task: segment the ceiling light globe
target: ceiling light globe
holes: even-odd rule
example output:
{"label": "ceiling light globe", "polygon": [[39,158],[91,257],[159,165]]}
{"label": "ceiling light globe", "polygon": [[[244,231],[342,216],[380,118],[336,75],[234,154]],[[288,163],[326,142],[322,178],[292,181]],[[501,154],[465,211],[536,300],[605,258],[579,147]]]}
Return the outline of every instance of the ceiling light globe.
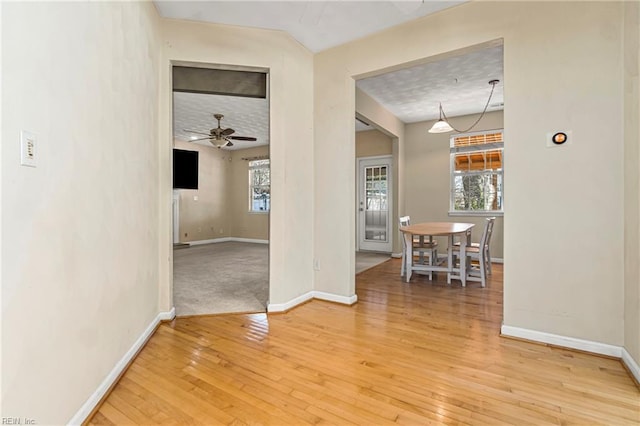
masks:
{"label": "ceiling light globe", "polygon": [[434,124],[428,132],[431,133],[443,133],[450,132],[454,130],[447,122],[441,119],[434,123]]}

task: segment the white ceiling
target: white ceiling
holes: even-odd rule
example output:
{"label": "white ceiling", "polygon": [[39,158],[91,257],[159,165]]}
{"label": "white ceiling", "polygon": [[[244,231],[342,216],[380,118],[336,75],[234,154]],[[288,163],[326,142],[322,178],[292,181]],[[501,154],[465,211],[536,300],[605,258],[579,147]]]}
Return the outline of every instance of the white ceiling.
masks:
{"label": "white ceiling", "polygon": [[[225,115],[220,124],[222,128],[232,128],[236,131],[232,136],[249,136],[258,138],[256,142],[232,140],[233,147],[224,147],[232,150],[243,149],[269,144],[269,112],[267,99],[217,95],[177,92],[173,93],[174,108],[174,138],[183,141],[191,141],[191,136],[206,137],[185,131],[192,130],[203,133],[209,134],[211,129],[217,127],[217,121],[212,115],[218,113]],[[206,146],[212,146],[207,140],[193,142]]]}
{"label": "white ceiling", "polygon": [[437,119],[439,115],[439,105],[440,101],[447,118],[481,112],[486,104],[492,87],[488,82],[494,79],[501,80],[495,87],[488,111],[502,110],[504,101],[503,90],[503,46],[499,45],[475,51],[461,55],[404,69],[357,81],[356,85],[404,122],[409,123]]}
{"label": "white ceiling", "polygon": [[285,31],[313,52],[317,52],[441,10],[466,2],[462,1],[409,0],[397,1],[243,1],[183,1],[153,0],[161,17],[180,19]]}
{"label": "white ceiling", "polygon": [[[287,32],[312,51],[316,52],[461,3],[466,1],[433,1],[427,0],[385,1],[175,1],[153,0],[159,12],[163,17],[281,30]],[[357,86],[406,123],[436,119],[438,115],[438,105],[441,101],[445,112],[450,117],[481,112],[491,91],[489,80],[499,79],[492,97],[490,111],[503,109],[503,47],[499,45],[425,64],[359,80]],[[174,136],[180,140],[189,140],[191,134],[182,130],[188,129],[207,133],[218,124],[211,114],[220,113],[226,115],[221,124],[223,128],[231,127],[236,130],[236,135],[257,137],[257,142],[234,141],[234,149],[242,149],[269,143],[269,123],[268,100],[227,96],[184,93],[174,93]],[[374,127],[361,125],[356,119],[356,131],[369,130]],[[197,142],[207,146],[207,141]]]}

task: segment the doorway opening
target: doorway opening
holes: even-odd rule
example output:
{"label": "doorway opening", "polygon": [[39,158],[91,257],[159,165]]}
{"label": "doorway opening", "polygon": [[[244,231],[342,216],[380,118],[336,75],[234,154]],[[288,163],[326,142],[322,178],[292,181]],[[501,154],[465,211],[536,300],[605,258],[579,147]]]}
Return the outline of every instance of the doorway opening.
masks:
{"label": "doorway opening", "polygon": [[393,224],[396,180],[394,176],[393,138],[356,114],[356,192],[356,239],[355,272],[358,274],[388,260],[393,252],[394,231]]}
{"label": "doorway opening", "polygon": [[[458,131],[459,139],[480,140],[483,134],[502,134],[504,101],[503,43],[501,39],[493,41],[405,64],[401,64],[353,77],[356,81],[356,116],[370,123],[384,123],[384,131],[398,135],[397,167],[393,176],[401,176],[397,186],[398,206],[394,213],[393,226],[398,231],[399,216],[410,216],[412,224],[430,222],[461,222],[473,224],[472,242],[479,243],[489,217],[496,217],[490,244],[490,254],[494,263],[503,263],[503,238],[502,179],[497,186],[495,176],[502,176],[504,167],[502,140],[463,145],[449,133],[434,132],[431,126],[443,116]],[[438,258],[448,250],[448,239],[434,236],[439,248]],[[401,245],[394,245],[394,257],[400,253]],[[396,232],[394,243],[401,238]],[[492,85],[487,89],[487,80]]]}
{"label": "doorway opening", "polygon": [[[271,202],[270,197],[269,122],[268,70],[232,67],[210,67],[199,64],[174,64],[172,69],[173,125],[173,239],[174,245],[173,268],[173,299],[177,316],[248,312],[265,312],[269,295],[269,223]],[[184,163],[179,160],[185,156],[193,159]]]}

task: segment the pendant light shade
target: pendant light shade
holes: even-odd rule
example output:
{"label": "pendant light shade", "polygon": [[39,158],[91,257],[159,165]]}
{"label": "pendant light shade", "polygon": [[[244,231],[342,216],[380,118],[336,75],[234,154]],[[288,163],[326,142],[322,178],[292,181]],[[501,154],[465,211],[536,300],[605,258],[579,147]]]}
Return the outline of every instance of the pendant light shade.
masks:
{"label": "pendant light shade", "polygon": [[484,115],[489,105],[495,86],[500,80],[492,80],[488,82],[492,86],[490,94],[483,111],[480,116],[472,126],[465,130],[458,130],[453,127],[448,123],[446,115],[443,110],[440,102],[439,109],[439,120],[433,124],[433,126],[427,131],[430,133],[444,133],[454,131],[454,130],[460,133],[465,133],[469,131],[477,125]]}
{"label": "pendant light shade", "polygon": [[453,131],[453,129],[447,122],[442,119],[441,119],[434,123],[434,124],[428,132],[431,133],[444,133]]}
{"label": "pendant light shade", "polygon": [[442,113],[443,113],[441,104],[440,103],[439,110],[439,115],[440,113],[439,119],[431,128],[428,132],[431,133],[443,133],[450,132],[454,130],[442,117]]}

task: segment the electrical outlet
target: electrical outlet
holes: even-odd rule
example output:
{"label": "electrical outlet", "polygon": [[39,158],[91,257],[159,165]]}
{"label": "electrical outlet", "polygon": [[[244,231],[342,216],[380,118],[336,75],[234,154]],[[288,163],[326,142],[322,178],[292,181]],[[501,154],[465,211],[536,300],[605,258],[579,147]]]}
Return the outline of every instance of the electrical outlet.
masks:
{"label": "electrical outlet", "polygon": [[320,271],[320,263],[319,259],[315,258],[317,259],[314,259],[314,270],[316,271]]}
{"label": "electrical outlet", "polygon": [[223,234],[223,230],[222,227],[219,231],[220,234]]}
{"label": "electrical outlet", "polygon": [[22,130],[20,138],[21,150],[21,165],[31,167],[36,167],[36,159],[37,137],[36,135],[28,131]]}

